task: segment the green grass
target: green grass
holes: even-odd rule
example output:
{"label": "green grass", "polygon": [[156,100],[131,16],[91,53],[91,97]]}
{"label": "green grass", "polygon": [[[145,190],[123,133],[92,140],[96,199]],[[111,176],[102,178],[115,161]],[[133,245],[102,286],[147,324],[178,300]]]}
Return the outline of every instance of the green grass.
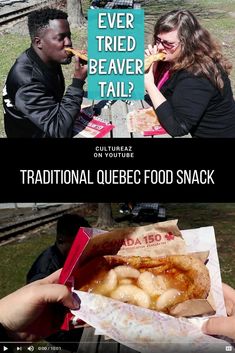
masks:
{"label": "green grass", "polygon": [[[14,63],[16,59],[29,45],[29,36],[14,35],[10,34],[6,34],[4,35],[0,35],[0,46],[1,50],[0,55],[0,91],[2,96],[2,91],[8,73],[11,67]],[[4,129],[3,124],[3,115],[2,102],[0,106],[0,137],[5,137]],[[2,97],[1,100],[2,101]]]}
{"label": "green grass", "polygon": [[[166,0],[158,1],[153,0],[144,7],[145,13],[145,46],[152,41],[153,26],[159,16],[163,13],[176,8],[186,8],[194,12],[205,27],[213,33],[215,37],[217,37],[220,42],[225,42],[224,52],[235,66],[235,53],[233,49],[235,44],[235,39],[234,35],[235,31],[235,0],[200,0],[196,2],[188,0],[176,0],[170,1]],[[25,49],[29,46],[29,39],[27,34],[16,33],[18,34],[4,34],[0,35],[0,90],[1,92],[8,72],[15,60],[20,54]],[[73,32],[73,41],[74,47],[87,48],[87,25]],[[66,85],[70,84],[73,73],[73,65],[63,67]],[[2,103],[0,106],[0,137],[5,137],[3,122],[3,116]],[[84,14],[86,17],[90,2],[89,0],[85,0],[82,2]],[[235,67],[232,72],[231,78],[233,90],[235,93]]]}
{"label": "green grass", "polygon": [[215,1],[207,0],[197,0],[197,4],[209,9],[216,9],[221,11],[234,11],[234,0],[225,0],[227,1],[219,0],[213,0]]}
{"label": "green grass", "polygon": [[[235,203],[216,203],[203,204],[199,203],[191,204],[189,203],[185,204],[171,203],[164,205],[166,208],[168,219],[178,219],[178,225],[180,229],[189,229],[208,226],[214,226],[221,269],[222,280],[235,288],[235,262],[234,258],[235,244]],[[36,257],[46,248],[54,243],[55,235],[55,225],[48,228],[44,228],[17,243],[13,243],[0,247],[0,256],[1,260],[0,273],[1,281],[0,294],[0,298],[5,295],[24,285],[26,275]],[[124,227],[144,225],[145,223],[136,224],[122,216],[119,212],[119,204],[112,204],[113,214],[116,221],[115,227]],[[94,204],[91,209],[87,208],[80,214],[87,218],[90,224],[94,227],[97,220],[97,211]]]}
{"label": "green grass", "polygon": [[1,297],[15,290],[25,284],[26,279],[26,275],[29,269],[33,262],[36,258],[44,249],[53,244],[55,237],[55,232],[52,228],[51,234],[43,233],[45,234],[37,234],[29,239],[20,242],[9,245],[2,246],[0,249],[1,263],[0,269],[1,285],[0,297]]}

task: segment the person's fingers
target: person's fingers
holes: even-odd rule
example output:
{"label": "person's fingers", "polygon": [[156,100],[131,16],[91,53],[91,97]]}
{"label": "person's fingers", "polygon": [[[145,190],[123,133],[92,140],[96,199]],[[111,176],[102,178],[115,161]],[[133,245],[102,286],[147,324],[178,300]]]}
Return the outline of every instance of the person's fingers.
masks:
{"label": "person's fingers", "polygon": [[155,45],[153,46],[149,44],[147,49],[145,49],[145,54],[148,56],[154,54],[158,53],[157,52],[157,46]]}
{"label": "person's fingers", "polygon": [[235,290],[231,287],[228,285],[224,283],[222,283],[223,293],[225,298],[229,298],[234,300],[235,303]]}
{"label": "person's fingers", "polygon": [[75,57],[75,70],[78,70],[80,67],[80,62],[79,57]]}
{"label": "person's fingers", "polygon": [[216,318],[211,318],[203,324],[202,329],[202,330],[205,334],[212,335],[222,335],[235,339],[235,331],[234,327],[235,325],[235,321],[234,317],[214,317]]}
{"label": "person's fingers", "polygon": [[57,284],[44,284],[44,285],[37,286],[39,287],[34,291],[36,292],[34,300],[38,302],[39,304],[52,303],[60,303],[70,309],[77,309],[80,307],[80,303],[79,298],[73,295],[70,291],[65,285]]}
{"label": "person's fingers", "polygon": [[151,55],[152,54],[154,53],[153,48],[154,47],[150,44],[148,45],[148,49]]}
{"label": "person's fingers", "polygon": [[222,285],[224,298],[225,304],[226,309],[228,317],[229,316],[235,316],[235,290],[231,287],[228,285],[223,283]]}
{"label": "person's fingers", "polygon": [[88,66],[89,65],[86,64],[82,65],[82,70],[85,72],[87,72],[88,68]]}

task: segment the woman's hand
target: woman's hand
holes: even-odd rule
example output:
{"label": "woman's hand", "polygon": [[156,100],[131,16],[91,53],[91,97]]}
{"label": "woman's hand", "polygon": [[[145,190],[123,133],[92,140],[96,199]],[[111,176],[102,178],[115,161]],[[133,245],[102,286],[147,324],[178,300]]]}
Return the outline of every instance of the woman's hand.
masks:
{"label": "woman's hand", "polygon": [[155,45],[153,46],[149,44],[147,49],[145,51],[145,55],[148,56],[154,54],[158,53],[157,52],[157,46]]}
{"label": "woman's hand", "polygon": [[235,290],[231,287],[225,284],[223,284],[223,291],[225,303],[225,305],[228,317],[215,317],[211,318],[203,325],[202,329],[205,334],[214,335],[221,335],[226,336],[235,340]]}
{"label": "woman's hand", "polygon": [[150,87],[155,85],[154,80],[153,68],[153,64],[151,64],[150,68],[148,70],[145,74],[144,77],[145,89],[148,91]]}
{"label": "woman's hand", "polygon": [[63,323],[65,312],[64,307],[72,309],[79,309],[79,304],[78,299],[73,296],[73,295],[65,285],[57,284],[61,270],[60,270],[43,279],[36,281],[19,289],[0,300],[0,321],[6,330],[9,337],[15,340],[28,340],[33,341],[44,337],[44,338],[59,330],[62,323]]}
{"label": "woman's hand", "polygon": [[[157,60],[151,64],[151,65],[149,69],[145,74],[145,88],[152,102],[154,108],[157,109],[162,103],[166,101],[165,97],[164,97],[156,86],[155,83],[155,75],[157,70],[158,64]],[[157,53],[157,47],[155,44],[154,46],[148,45],[148,47],[145,51],[146,56]]]}
{"label": "woman's hand", "polygon": [[[149,88],[154,85],[154,78],[157,68],[158,62],[154,62],[150,67],[146,73],[145,74],[145,87],[148,92],[148,88]],[[150,56],[148,55],[156,54],[157,52],[157,46],[155,45],[153,46],[149,44],[147,49],[145,51],[145,56]]]}

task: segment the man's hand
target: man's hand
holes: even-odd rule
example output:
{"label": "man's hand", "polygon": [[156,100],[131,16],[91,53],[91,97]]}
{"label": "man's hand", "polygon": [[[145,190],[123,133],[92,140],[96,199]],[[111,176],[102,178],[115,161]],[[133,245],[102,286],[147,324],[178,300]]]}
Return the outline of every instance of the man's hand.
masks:
{"label": "man's hand", "polygon": [[235,290],[229,286],[225,284],[223,284],[223,291],[225,303],[225,305],[228,317],[215,317],[211,318],[203,325],[202,329],[205,334],[214,335],[221,335],[226,336],[235,340]]}
{"label": "man's hand", "polygon": [[0,321],[5,328],[10,338],[14,340],[28,340],[33,341],[44,337],[44,338],[59,330],[64,318],[65,312],[64,307],[72,309],[79,309],[79,304],[78,299],[73,296],[73,295],[65,285],[57,284],[61,270],[60,270],[43,279],[36,281],[19,289],[0,300]]}
{"label": "man's hand", "polygon": [[81,65],[81,64],[78,57],[75,57],[75,65],[74,78],[76,78],[80,79],[84,81],[85,80],[87,76],[87,71],[88,67],[87,63],[86,65]]}

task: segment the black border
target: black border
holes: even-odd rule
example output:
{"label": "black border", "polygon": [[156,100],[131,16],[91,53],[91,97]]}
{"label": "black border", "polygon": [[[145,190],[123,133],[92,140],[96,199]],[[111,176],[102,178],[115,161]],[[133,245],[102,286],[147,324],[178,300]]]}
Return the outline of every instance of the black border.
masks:
{"label": "black border", "polygon": [[[29,202],[34,201],[43,202],[121,202],[126,199],[130,199],[134,201],[149,201],[161,200],[161,202],[231,202],[235,200],[234,187],[234,172],[232,168],[233,160],[232,154],[235,148],[235,139],[205,140],[182,138],[178,139],[106,139],[37,139],[33,140],[17,139],[0,139],[0,146],[2,153],[2,166],[0,175],[1,195],[1,202]],[[141,184],[123,185],[101,185],[96,183],[96,174],[98,170],[121,170],[138,170],[142,171],[146,169],[155,170],[173,170],[174,174],[178,170],[214,170],[213,174],[214,184],[191,184],[180,185],[175,182],[171,184],[155,184],[149,183],[145,185]],[[22,185],[21,169],[41,170],[46,169],[52,170],[56,169],[65,170],[89,170],[95,184],[65,185]],[[116,149],[120,147],[133,154],[133,158],[128,158],[122,154],[116,158],[95,158],[93,154],[99,150]]]}

